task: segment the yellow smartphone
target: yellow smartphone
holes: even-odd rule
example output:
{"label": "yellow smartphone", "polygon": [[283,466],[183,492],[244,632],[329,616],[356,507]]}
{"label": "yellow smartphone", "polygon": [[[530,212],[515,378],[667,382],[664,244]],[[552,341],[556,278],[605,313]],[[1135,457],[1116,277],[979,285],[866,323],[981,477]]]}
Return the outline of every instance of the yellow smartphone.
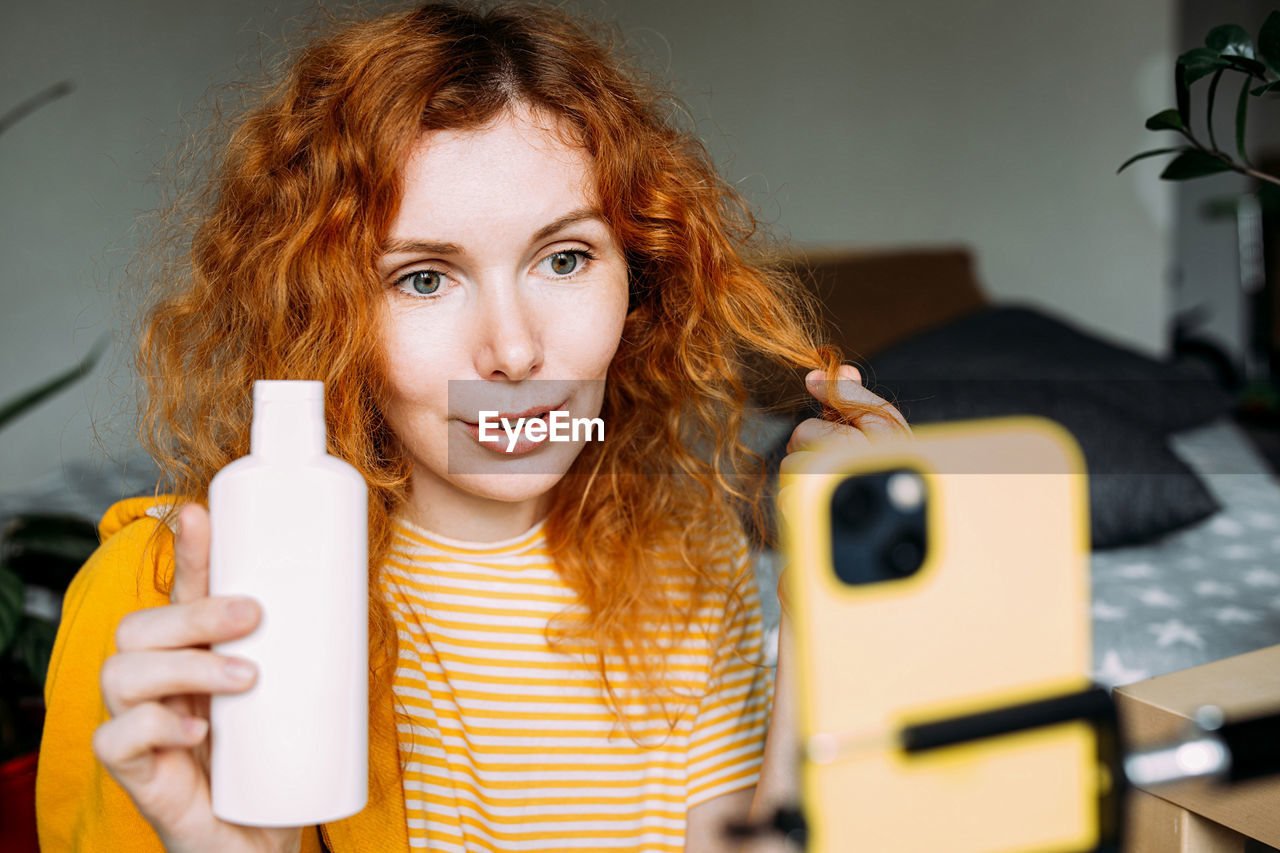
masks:
{"label": "yellow smartphone", "polygon": [[1075,853],[1114,849],[1119,831],[1112,774],[1114,743],[1095,717],[1110,700],[1090,682],[1089,539],[1085,467],[1079,446],[1064,428],[1048,419],[1026,416],[919,426],[908,438],[854,444],[831,437],[815,445],[780,479],[781,541],[788,563],[784,590],[795,643],[802,755],[802,805],[811,853],[918,851],[934,853]]}

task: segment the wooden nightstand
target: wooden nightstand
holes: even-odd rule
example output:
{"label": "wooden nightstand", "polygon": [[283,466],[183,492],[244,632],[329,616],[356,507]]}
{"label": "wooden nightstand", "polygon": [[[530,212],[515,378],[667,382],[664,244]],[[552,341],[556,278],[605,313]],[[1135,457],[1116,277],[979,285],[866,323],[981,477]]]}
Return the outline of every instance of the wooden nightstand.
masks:
{"label": "wooden nightstand", "polygon": [[[1253,853],[1280,847],[1280,776],[1218,788],[1203,782],[1186,782],[1149,791],[1134,790],[1130,796],[1125,853]],[[1280,708],[1280,645],[1119,687],[1114,690],[1121,727],[1130,748],[1140,748],[1185,735],[1195,709],[1210,704],[1221,707],[1230,721],[1273,713]]]}

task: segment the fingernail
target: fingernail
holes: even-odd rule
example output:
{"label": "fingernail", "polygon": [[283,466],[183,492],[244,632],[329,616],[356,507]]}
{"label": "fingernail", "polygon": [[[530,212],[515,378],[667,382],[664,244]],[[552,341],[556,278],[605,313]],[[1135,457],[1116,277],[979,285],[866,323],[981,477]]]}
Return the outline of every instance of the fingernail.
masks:
{"label": "fingernail", "polygon": [[245,661],[233,659],[224,662],[224,672],[231,681],[238,683],[245,683],[249,681],[254,677],[255,671],[255,666]]}
{"label": "fingernail", "polygon": [[207,730],[209,724],[207,720],[199,717],[187,717],[182,724],[185,732],[191,739],[198,739],[202,738]]}
{"label": "fingernail", "polygon": [[247,599],[238,599],[231,602],[228,606],[228,615],[234,623],[239,625],[248,624],[255,618],[255,606],[253,602]]}
{"label": "fingernail", "polygon": [[175,533],[180,532],[184,525],[182,521],[183,517],[193,512],[193,504],[189,502],[179,507],[177,511],[173,514],[173,518],[176,528]]}

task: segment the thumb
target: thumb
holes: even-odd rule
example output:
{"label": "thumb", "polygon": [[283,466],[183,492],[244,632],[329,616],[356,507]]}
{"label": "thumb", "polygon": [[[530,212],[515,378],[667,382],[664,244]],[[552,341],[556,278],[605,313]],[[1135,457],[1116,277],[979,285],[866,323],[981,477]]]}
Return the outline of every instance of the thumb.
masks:
{"label": "thumb", "polygon": [[178,514],[179,529],[175,539],[175,565],[174,580],[170,598],[172,603],[182,603],[209,596],[209,563],[210,533],[209,512],[202,506],[195,503],[186,503]]}

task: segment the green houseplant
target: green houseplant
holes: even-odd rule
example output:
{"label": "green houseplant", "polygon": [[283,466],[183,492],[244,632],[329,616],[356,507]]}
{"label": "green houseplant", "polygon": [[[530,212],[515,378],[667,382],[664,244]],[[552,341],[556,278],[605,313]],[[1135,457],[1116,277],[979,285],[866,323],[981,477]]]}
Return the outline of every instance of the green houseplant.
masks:
{"label": "green houseplant", "polygon": [[[1245,202],[1268,215],[1280,214],[1280,178],[1255,165],[1246,146],[1249,111],[1255,100],[1271,100],[1280,95],[1280,11],[1271,12],[1261,26],[1255,41],[1244,28],[1234,24],[1219,25],[1208,32],[1203,45],[1179,55],[1174,68],[1175,107],[1155,112],[1144,124],[1150,131],[1175,133],[1182,137],[1182,144],[1143,151],[1122,162],[1117,173],[1141,160],[1162,155],[1174,155],[1159,176],[1164,180],[1183,181],[1229,172],[1243,174],[1256,182],[1253,192],[1214,200],[1204,207],[1208,217],[1237,217]],[[1240,413],[1273,421],[1280,416],[1280,392],[1273,377],[1255,376],[1247,378],[1239,397]],[[1235,368],[1221,350],[1189,334],[1189,321],[1199,311],[1190,311],[1175,323],[1174,351],[1211,356],[1235,386]],[[1267,348],[1273,346],[1263,318],[1269,313],[1268,300],[1276,298],[1274,282],[1267,292],[1253,294],[1247,309],[1253,329],[1249,346],[1263,364]],[[1234,141],[1223,145],[1215,132],[1215,110],[1222,101],[1217,97],[1224,82],[1228,82],[1227,91],[1234,91]],[[1192,108],[1192,85],[1207,78],[1209,82],[1198,114]]]}
{"label": "green houseplant", "polygon": [[[23,513],[11,517],[0,531],[0,763],[38,748],[43,708],[43,687],[57,625],[58,600],[77,570],[98,545],[96,527],[91,521],[76,516],[52,513]],[[0,406],[0,428],[88,373],[100,358],[105,344],[100,341],[79,364]]]}
{"label": "green houseplant", "polygon": [[[34,805],[36,765],[44,718],[43,688],[58,624],[61,597],[74,574],[98,545],[96,527],[90,520],[70,515],[47,513],[21,513],[10,517],[0,532],[0,827],[4,828],[5,850],[20,853],[38,850]],[[99,341],[85,358],[74,367],[0,406],[0,428],[89,372],[101,356],[104,341]]]}
{"label": "green houseplant", "polygon": [[[39,747],[43,684],[57,624],[59,598],[71,576],[96,545],[96,530],[88,520],[52,514],[20,514],[9,519],[0,532],[0,763]],[[0,405],[0,429],[89,373],[105,349],[105,340],[99,340],[80,363]],[[70,81],[61,81],[19,103],[0,117],[0,135],[38,109],[72,92]]]}
{"label": "green houseplant", "polygon": [[[1260,28],[1256,43],[1241,26],[1230,24],[1215,27],[1206,36],[1205,45],[1183,53],[1175,63],[1175,87],[1176,107],[1162,110],[1146,120],[1147,130],[1176,132],[1185,139],[1186,144],[1144,151],[1128,159],[1119,167],[1118,172],[1142,159],[1167,154],[1176,154],[1160,175],[1165,180],[1187,180],[1228,171],[1239,172],[1272,187],[1280,187],[1280,179],[1255,168],[1246,150],[1245,141],[1249,107],[1253,99],[1265,98],[1280,93],[1280,11],[1273,11]],[[1235,130],[1234,153],[1220,145],[1215,135],[1213,119],[1219,88],[1228,72],[1240,83],[1235,103]],[[1202,140],[1192,128],[1191,85],[1207,76],[1210,80],[1204,103],[1204,111],[1207,140]]]}
{"label": "green houseplant", "polygon": [[[34,805],[35,769],[44,716],[43,687],[57,626],[61,595],[77,569],[97,545],[96,527],[89,520],[72,516],[44,513],[20,513],[9,518],[0,531],[0,833],[5,851],[37,851]],[[100,339],[85,358],[72,368],[7,401],[0,403],[0,429],[87,374],[99,360],[106,343]],[[64,80],[24,101],[0,116],[0,133],[5,132],[30,113],[72,91],[72,85]]]}

